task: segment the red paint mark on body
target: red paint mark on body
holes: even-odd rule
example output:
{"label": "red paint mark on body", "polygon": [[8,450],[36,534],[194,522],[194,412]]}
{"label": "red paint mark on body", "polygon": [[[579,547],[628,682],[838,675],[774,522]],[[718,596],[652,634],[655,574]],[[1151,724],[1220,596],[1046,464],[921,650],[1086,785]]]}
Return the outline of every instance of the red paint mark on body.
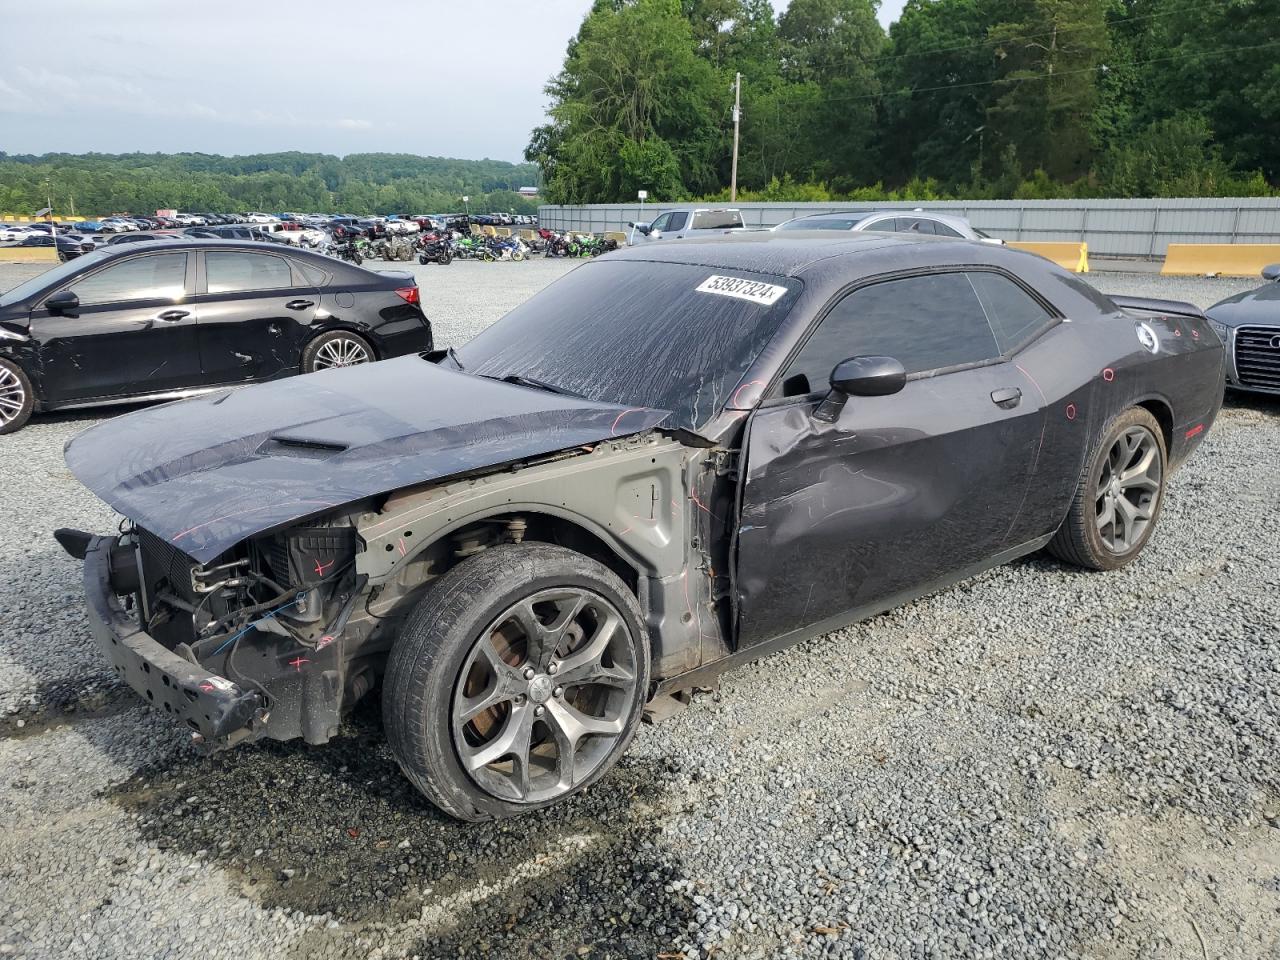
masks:
{"label": "red paint mark on body", "polygon": [[328,568],[332,567],[335,561],[333,559],[326,562],[322,562],[317,559],[315,566],[315,573],[319,576],[323,576]]}
{"label": "red paint mark on body", "polygon": [[752,380],[739,386],[735,391],[728,406],[735,407],[739,406],[740,397],[741,393],[748,388],[754,385],[763,385],[765,381],[759,380]]}
{"label": "red paint mark on body", "polygon": [[1185,439],[1189,439],[1198,435],[1204,431],[1205,427],[1203,423],[1201,423],[1186,431],[1185,435]]}
{"label": "red paint mark on body", "polygon": [[1109,383],[1115,380],[1115,372],[1113,368],[1107,367],[1102,372],[1102,377],[1104,381]]}
{"label": "red paint mark on body", "polygon": [[299,657],[289,662],[289,665],[294,667],[299,672],[301,672],[301,668],[303,664],[310,662],[309,659]]}
{"label": "red paint mark on body", "polygon": [[1070,421],[1074,421],[1077,415],[1077,406],[1073,403],[1067,403],[1065,410],[1066,418]]}
{"label": "red paint mark on body", "polygon": [[629,408],[619,413],[613,422],[611,429],[611,434],[616,435],[618,431],[620,423],[624,417],[633,412],[642,412],[645,408]]}

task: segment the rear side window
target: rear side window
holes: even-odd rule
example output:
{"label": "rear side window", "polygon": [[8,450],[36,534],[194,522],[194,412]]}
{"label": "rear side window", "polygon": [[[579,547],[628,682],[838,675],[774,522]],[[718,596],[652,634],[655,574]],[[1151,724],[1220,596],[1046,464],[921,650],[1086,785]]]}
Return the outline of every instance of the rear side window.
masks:
{"label": "rear side window", "polygon": [[305,281],[317,286],[323,286],[329,279],[328,274],[318,267],[312,264],[299,261],[294,261],[294,265]]}
{"label": "rear side window", "polygon": [[935,235],[935,230],[933,221],[919,218],[899,218],[897,222],[898,224],[897,232],[903,232],[916,233],[928,235]]}
{"label": "rear side window", "polygon": [[742,227],[744,223],[740,214],[735,211],[700,211],[693,214],[693,229],[730,229]]}
{"label": "rear side window", "polygon": [[187,260],[187,253],[169,253],[142,256],[110,266],[73,284],[69,289],[76,294],[82,305],[103,304],[136,300],[159,300],[178,301],[185,295]]}
{"label": "rear side window", "polygon": [[688,214],[684,212],[674,212],[670,214],[670,222],[667,229],[672,231],[684,229],[688,221]]}
{"label": "rear side window", "polygon": [[222,293],[278,289],[291,287],[293,282],[288,261],[278,256],[240,251],[205,252],[207,289],[209,293]]}
{"label": "rear side window", "polygon": [[969,277],[985,311],[1002,353],[1008,353],[1020,346],[1053,320],[1052,313],[1009,278],[994,273],[974,272]]}
{"label": "rear side window", "polygon": [[931,221],[935,234],[939,236],[954,238],[964,238],[961,233],[941,222],[937,221]]}
{"label": "rear side window", "polygon": [[899,360],[909,374],[984,361],[998,357],[1001,353],[982,306],[965,273],[948,273],[876,283],[853,291],[835,305],[789,367],[784,384],[785,395],[800,395],[825,389],[832,369],[841,361],[854,356],[888,356]]}

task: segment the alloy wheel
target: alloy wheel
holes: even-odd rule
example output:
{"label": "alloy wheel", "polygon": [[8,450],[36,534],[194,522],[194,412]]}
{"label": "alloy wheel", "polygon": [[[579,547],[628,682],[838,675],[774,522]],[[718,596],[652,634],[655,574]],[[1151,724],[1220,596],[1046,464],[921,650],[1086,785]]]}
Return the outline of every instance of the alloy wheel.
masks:
{"label": "alloy wheel", "polygon": [[345,337],[337,337],[322,343],[315,355],[314,366],[316,370],[351,366],[368,363],[371,359],[367,350],[361,342]]}
{"label": "alloy wheel", "polygon": [[6,425],[16,419],[22,412],[26,404],[26,395],[24,386],[18,376],[12,371],[4,367],[0,367],[0,426]]}
{"label": "alloy wheel", "polygon": [[1129,428],[1116,439],[1103,462],[1096,488],[1095,518],[1100,538],[1107,549],[1116,554],[1127,553],[1140,543],[1155,513],[1161,488],[1163,466],[1157,439],[1143,426],[1134,426]]}
{"label": "alloy wheel", "polygon": [[538,803],[565,794],[591,775],[608,757],[619,738],[624,735],[636,693],[637,671],[635,648],[621,613],[600,595],[582,588],[559,588],[540,592],[511,605],[477,638],[455,685],[451,715],[452,739],[464,771],[482,789],[500,799],[520,803]]}

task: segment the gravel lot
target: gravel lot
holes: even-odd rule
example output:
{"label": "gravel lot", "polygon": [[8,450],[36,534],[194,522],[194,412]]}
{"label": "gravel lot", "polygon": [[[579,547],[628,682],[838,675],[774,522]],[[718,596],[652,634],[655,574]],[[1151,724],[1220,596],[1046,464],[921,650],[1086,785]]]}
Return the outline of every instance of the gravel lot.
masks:
{"label": "gravel lot", "polygon": [[[0,567],[0,771],[0,955],[105,958],[455,957],[935,957],[1280,958],[1280,576],[1273,551],[1280,533],[1280,402],[1233,398],[1200,452],[1173,478],[1157,536],[1139,562],[1116,574],[1086,574],[1043,558],[1024,560],[892,613],[743,667],[669,723],[643,729],[620,767],[586,795],[549,813],[499,825],[466,826],[444,819],[407,787],[382,743],[376,703],[360,707],[338,740],[322,748],[270,743],[203,760],[190,751],[181,732],[112,683],[83,626],[78,570],[48,536],[58,524],[109,530],[114,518],[65,471],[61,445],[94,416],[43,418],[1,443],[5,505]],[[563,261],[416,267],[441,346],[460,343],[569,267]],[[1252,282],[1093,273],[1100,289],[1210,303]],[[0,290],[36,271],[0,264]]]}

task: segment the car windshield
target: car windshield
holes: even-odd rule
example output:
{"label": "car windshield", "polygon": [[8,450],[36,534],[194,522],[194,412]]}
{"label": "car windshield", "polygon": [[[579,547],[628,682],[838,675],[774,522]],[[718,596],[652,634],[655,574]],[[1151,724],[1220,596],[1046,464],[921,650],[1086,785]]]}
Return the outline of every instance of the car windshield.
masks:
{"label": "car windshield", "polygon": [[782,223],[777,226],[776,230],[852,230],[856,224],[869,215],[869,212],[854,212],[850,213],[828,216],[799,218]]}
{"label": "car windshield", "polygon": [[586,263],[516,308],[457,352],[467,373],[500,378],[515,376],[536,380],[592,400],[672,411],[664,426],[697,431],[721,410],[753,361],[778,330],[803,286],[799,280],[738,270],[685,264],[605,259]]}

